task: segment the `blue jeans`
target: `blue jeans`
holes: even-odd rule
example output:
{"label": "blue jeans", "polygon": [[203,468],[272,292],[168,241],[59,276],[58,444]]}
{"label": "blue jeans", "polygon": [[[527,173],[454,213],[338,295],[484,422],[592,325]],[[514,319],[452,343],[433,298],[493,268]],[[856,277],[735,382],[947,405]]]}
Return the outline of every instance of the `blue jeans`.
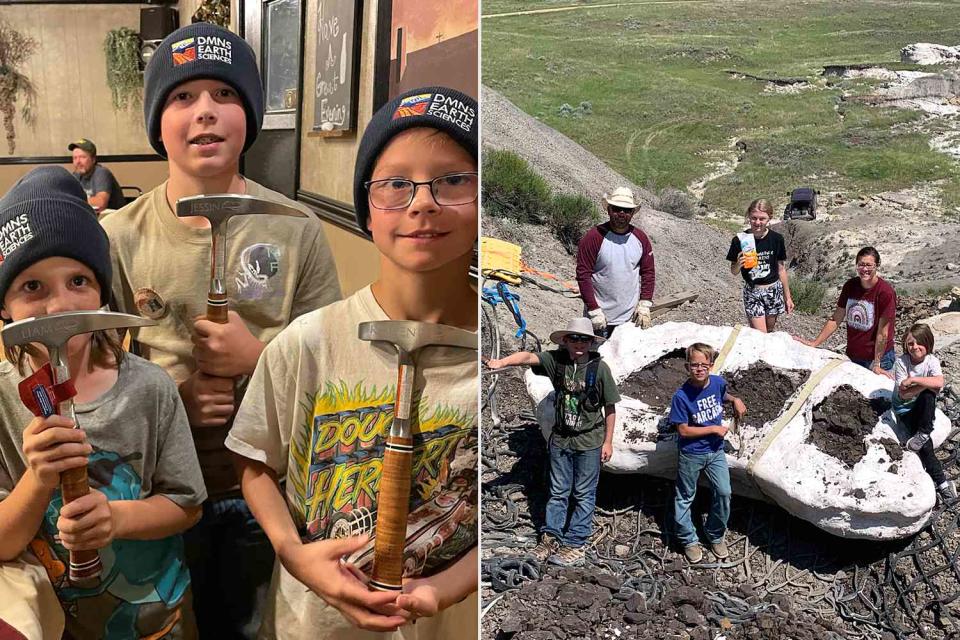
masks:
{"label": "blue jeans", "polygon": [[200,638],[255,639],[260,625],[261,610],[270,582],[275,554],[269,540],[253,516],[242,497],[230,496],[204,501],[202,519],[184,534],[187,563],[190,571],[194,605]]}
{"label": "blue jeans", "polygon": [[677,540],[685,547],[699,543],[691,513],[691,508],[696,495],[698,479],[701,471],[705,472],[712,490],[712,502],[704,530],[710,543],[716,543],[723,539],[730,513],[731,491],[729,472],[723,448],[715,453],[697,454],[689,454],[679,451],[674,507]]}
{"label": "blue jeans", "polygon": [[[550,497],[546,506],[545,525],[542,532],[554,535],[564,544],[571,547],[579,547],[584,545],[592,533],[596,493],[601,463],[601,447],[584,451],[579,451],[555,446],[552,437],[549,444],[550,468]],[[564,535],[567,518],[569,501],[572,496],[575,506]]]}
{"label": "blue jeans", "polygon": [[[894,349],[891,349],[884,353],[880,361],[880,366],[883,371],[892,371],[894,367],[896,358]],[[865,368],[870,369],[873,361],[871,360],[852,360],[853,363]]]}

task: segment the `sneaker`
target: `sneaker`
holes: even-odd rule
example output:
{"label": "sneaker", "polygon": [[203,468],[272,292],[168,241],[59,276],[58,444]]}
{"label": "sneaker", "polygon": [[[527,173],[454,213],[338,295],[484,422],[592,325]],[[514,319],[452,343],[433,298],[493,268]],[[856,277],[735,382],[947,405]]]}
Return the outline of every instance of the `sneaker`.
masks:
{"label": "sneaker", "polygon": [[548,533],[544,533],[541,537],[539,544],[528,554],[542,563],[550,556],[557,552],[560,547],[560,542],[558,538]]}
{"label": "sneaker", "polygon": [[572,547],[564,545],[555,553],[549,557],[548,562],[552,564],[566,567],[583,565],[585,559],[586,545],[579,547]]}
{"label": "sneaker", "polygon": [[958,498],[958,493],[956,487],[953,482],[948,480],[937,486],[937,492],[940,497],[945,500],[952,500]]}
{"label": "sneaker", "polygon": [[712,552],[717,558],[721,560],[725,559],[729,557],[729,551],[725,542],[722,538],[719,542],[711,543],[710,548]]}
{"label": "sneaker", "polygon": [[926,443],[930,440],[930,434],[919,432],[907,440],[906,446],[910,451],[917,452],[924,447]]}
{"label": "sneaker", "polygon": [[702,547],[697,543],[684,547],[684,554],[687,560],[692,564],[699,563],[703,557]]}

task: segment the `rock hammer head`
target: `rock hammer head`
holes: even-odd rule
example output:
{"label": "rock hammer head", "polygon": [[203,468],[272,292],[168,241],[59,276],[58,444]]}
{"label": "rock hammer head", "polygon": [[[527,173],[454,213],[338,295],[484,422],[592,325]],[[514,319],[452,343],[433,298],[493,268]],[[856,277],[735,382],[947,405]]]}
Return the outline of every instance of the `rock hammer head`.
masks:
{"label": "rock hammer head", "polygon": [[58,350],[75,335],[103,330],[157,325],[153,320],[128,314],[99,310],[90,311],[70,311],[25,319],[5,325],[0,332],[4,345],[8,347],[25,345],[29,343],[41,343],[50,350]]}
{"label": "rock hammer head", "polygon": [[391,344],[402,354],[408,354],[426,346],[446,346],[477,350],[478,346],[478,334],[451,326],[433,323],[410,321],[390,321],[363,322],[359,324],[358,337],[362,340],[383,342]]}
{"label": "rock hammer head", "polygon": [[221,194],[217,195],[201,195],[182,198],[177,201],[176,212],[177,217],[206,217],[214,227],[235,215],[279,215],[293,217],[308,217],[305,213],[296,208],[280,203],[248,195],[236,194]]}

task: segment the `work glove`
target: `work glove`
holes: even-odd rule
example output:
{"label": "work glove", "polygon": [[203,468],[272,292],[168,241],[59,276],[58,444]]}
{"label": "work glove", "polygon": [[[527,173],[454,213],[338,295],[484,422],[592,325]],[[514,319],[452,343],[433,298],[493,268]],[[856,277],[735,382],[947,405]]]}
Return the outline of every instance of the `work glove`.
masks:
{"label": "work glove", "polygon": [[633,316],[633,320],[635,324],[643,329],[647,329],[652,325],[651,312],[652,301],[648,300],[640,300],[638,303]]}
{"label": "work glove", "polygon": [[601,308],[593,309],[588,311],[588,316],[592,323],[596,335],[602,335],[606,328],[607,324],[607,320]]}

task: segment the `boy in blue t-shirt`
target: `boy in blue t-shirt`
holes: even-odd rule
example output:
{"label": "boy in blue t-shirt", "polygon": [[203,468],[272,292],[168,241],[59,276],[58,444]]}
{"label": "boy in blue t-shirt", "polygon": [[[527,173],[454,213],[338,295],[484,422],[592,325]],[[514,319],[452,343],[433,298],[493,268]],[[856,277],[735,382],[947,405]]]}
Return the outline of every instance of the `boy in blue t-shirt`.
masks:
{"label": "boy in blue t-shirt", "polygon": [[723,441],[728,429],[722,424],[724,400],[733,403],[735,416],[739,419],[747,412],[742,400],[727,393],[725,379],[709,373],[717,354],[713,348],[703,343],[694,343],[686,349],[686,366],[690,377],[674,394],[668,421],[676,425],[678,433],[678,464],[674,508],[677,538],[683,547],[686,558],[692,563],[699,562],[703,556],[691,515],[691,507],[696,495],[697,484],[701,470],[705,472],[710,484],[713,497],[705,529],[713,553],[719,559],[726,559],[729,555],[724,538],[730,511],[731,488]]}

